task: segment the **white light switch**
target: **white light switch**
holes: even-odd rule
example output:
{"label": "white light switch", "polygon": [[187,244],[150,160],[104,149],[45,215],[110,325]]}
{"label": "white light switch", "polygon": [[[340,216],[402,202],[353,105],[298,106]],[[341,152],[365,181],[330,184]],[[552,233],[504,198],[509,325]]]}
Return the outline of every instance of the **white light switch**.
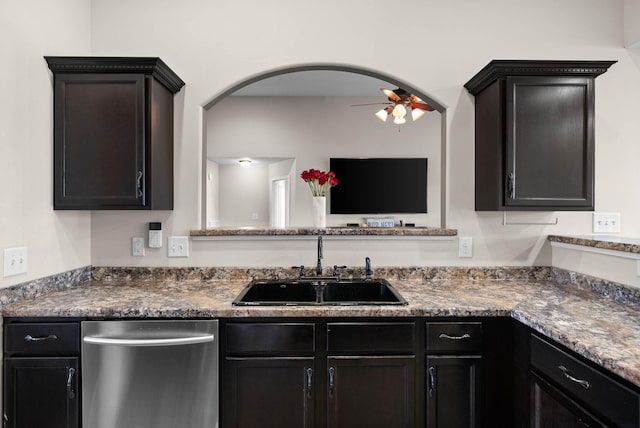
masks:
{"label": "white light switch", "polygon": [[473,245],[472,238],[470,237],[460,237],[459,240],[459,257],[464,258],[471,258],[473,255]]}
{"label": "white light switch", "polygon": [[174,236],[172,237],[168,237],[167,241],[168,253],[168,257],[189,257],[189,238],[186,236]]}
{"label": "white light switch", "polygon": [[620,213],[597,213],[593,212],[593,233],[620,233]]}
{"label": "white light switch", "polygon": [[133,237],[132,240],[132,256],[145,256],[145,241],[144,237]]}
{"label": "white light switch", "polygon": [[21,274],[27,272],[28,260],[28,247],[16,247],[14,248],[8,248],[4,250],[4,277],[6,277]]}

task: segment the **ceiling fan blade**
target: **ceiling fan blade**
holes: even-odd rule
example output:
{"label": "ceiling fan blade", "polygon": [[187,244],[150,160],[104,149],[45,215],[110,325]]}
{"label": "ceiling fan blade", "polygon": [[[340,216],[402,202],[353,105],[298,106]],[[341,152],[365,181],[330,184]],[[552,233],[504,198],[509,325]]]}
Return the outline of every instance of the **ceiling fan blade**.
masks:
{"label": "ceiling fan blade", "polygon": [[428,104],[423,102],[413,102],[413,100],[410,104],[410,107],[413,109],[419,109],[427,111],[434,111],[435,109]]}
{"label": "ceiling fan blade", "polygon": [[396,102],[401,100],[401,97],[394,92],[394,91],[383,88],[381,88],[381,91],[391,100]]}
{"label": "ceiling fan blade", "polygon": [[377,105],[390,105],[390,103],[386,102],[375,102],[377,103],[373,103],[355,104],[350,106],[360,106]]}

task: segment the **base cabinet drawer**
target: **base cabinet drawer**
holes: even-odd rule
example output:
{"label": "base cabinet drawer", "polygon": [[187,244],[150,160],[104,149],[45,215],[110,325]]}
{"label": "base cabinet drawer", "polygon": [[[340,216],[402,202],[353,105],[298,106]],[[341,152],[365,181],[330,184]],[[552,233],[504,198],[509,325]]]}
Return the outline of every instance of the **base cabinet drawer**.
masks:
{"label": "base cabinet drawer", "polygon": [[640,427],[640,395],[613,379],[603,372],[588,365],[559,348],[551,344],[535,335],[531,335],[531,365],[533,369],[577,402],[583,404],[587,410],[595,414],[606,422],[618,427]]}

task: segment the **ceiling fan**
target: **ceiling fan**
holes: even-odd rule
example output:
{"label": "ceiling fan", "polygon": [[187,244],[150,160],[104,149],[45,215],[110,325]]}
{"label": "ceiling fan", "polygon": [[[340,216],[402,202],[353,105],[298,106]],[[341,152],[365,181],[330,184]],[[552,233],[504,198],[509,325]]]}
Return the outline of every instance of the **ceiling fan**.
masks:
{"label": "ceiling fan", "polygon": [[388,102],[380,103],[358,104],[354,106],[382,104],[388,106],[374,114],[382,121],[385,122],[389,116],[393,116],[393,123],[398,125],[406,123],[406,114],[411,111],[412,120],[415,121],[425,115],[427,111],[434,111],[435,109],[418,97],[409,93],[403,89],[399,88],[392,90],[381,88],[381,91],[388,97]]}

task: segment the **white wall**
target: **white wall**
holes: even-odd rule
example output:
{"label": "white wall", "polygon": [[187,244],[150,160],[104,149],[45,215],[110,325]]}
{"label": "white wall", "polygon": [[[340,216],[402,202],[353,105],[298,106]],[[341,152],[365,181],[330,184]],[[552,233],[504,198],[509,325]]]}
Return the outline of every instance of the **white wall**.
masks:
{"label": "white wall", "polygon": [[[380,0],[305,2],[290,0],[232,2],[148,0],[92,0],[92,53],[96,55],[153,55],[162,57],[188,84],[176,98],[176,137],[175,146],[176,190],[175,209],[171,212],[95,212],[92,217],[92,263],[98,265],[290,265],[314,260],[314,246],[308,241],[193,242],[190,259],[166,259],[166,248],[147,252],[147,258],[129,257],[129,238],[144,233],[147,221],[163,220],[166,234],[182,235],[201,225],[202,106],[230,86],[253,75],[285,66],[307,63],[339,63],[381,71],[412,84],[448,106],[448,226],[458,229],[460,236],[474,237],[474,259],[458,259],[456,242],[331,241],[324,245],[328,263],[361,263],[367,254],[379,265],[444,265],[448,264],[495,265],[550,264],[550,251],[544,243],[547,234],[589,234],[592,213],[509,213],[509,221],[546,221],[558,217],[558,226],[502,226],[502,214],[475,212],[473,206],[474,101],[462,85],[492,59],[557,59],[618,60],[608,73],[596,78],[596,210],[622,212],[622,236],[640,236],[640,191],[634,183],[639,183],[640,135],[640,61],[624,48],[623,1],[580,0],[515,2],[511,0],[461,1],[409,0],[396,5]],[[411,24],[395,27],[389,22],[398,20]]]}
{"label": "white wall", "polygon": [[90,0],[28,0],[1,0],[0,5],[0,56],[3,60],[0,69],[0,166],[0,251],[9,247],[28,246],[28,273],[0,279],[0,288],[91,264],[90,251],[90,212],[54,211],[52,207],[53,171],[52,79],[43,55],[89,55],[91,46],[90,17]]}
{"label": "white wall", "polygon": [[624,0],[624,30],[625,28],[624,36],[625,46],[631,48],[640,48],[640,0]]}

